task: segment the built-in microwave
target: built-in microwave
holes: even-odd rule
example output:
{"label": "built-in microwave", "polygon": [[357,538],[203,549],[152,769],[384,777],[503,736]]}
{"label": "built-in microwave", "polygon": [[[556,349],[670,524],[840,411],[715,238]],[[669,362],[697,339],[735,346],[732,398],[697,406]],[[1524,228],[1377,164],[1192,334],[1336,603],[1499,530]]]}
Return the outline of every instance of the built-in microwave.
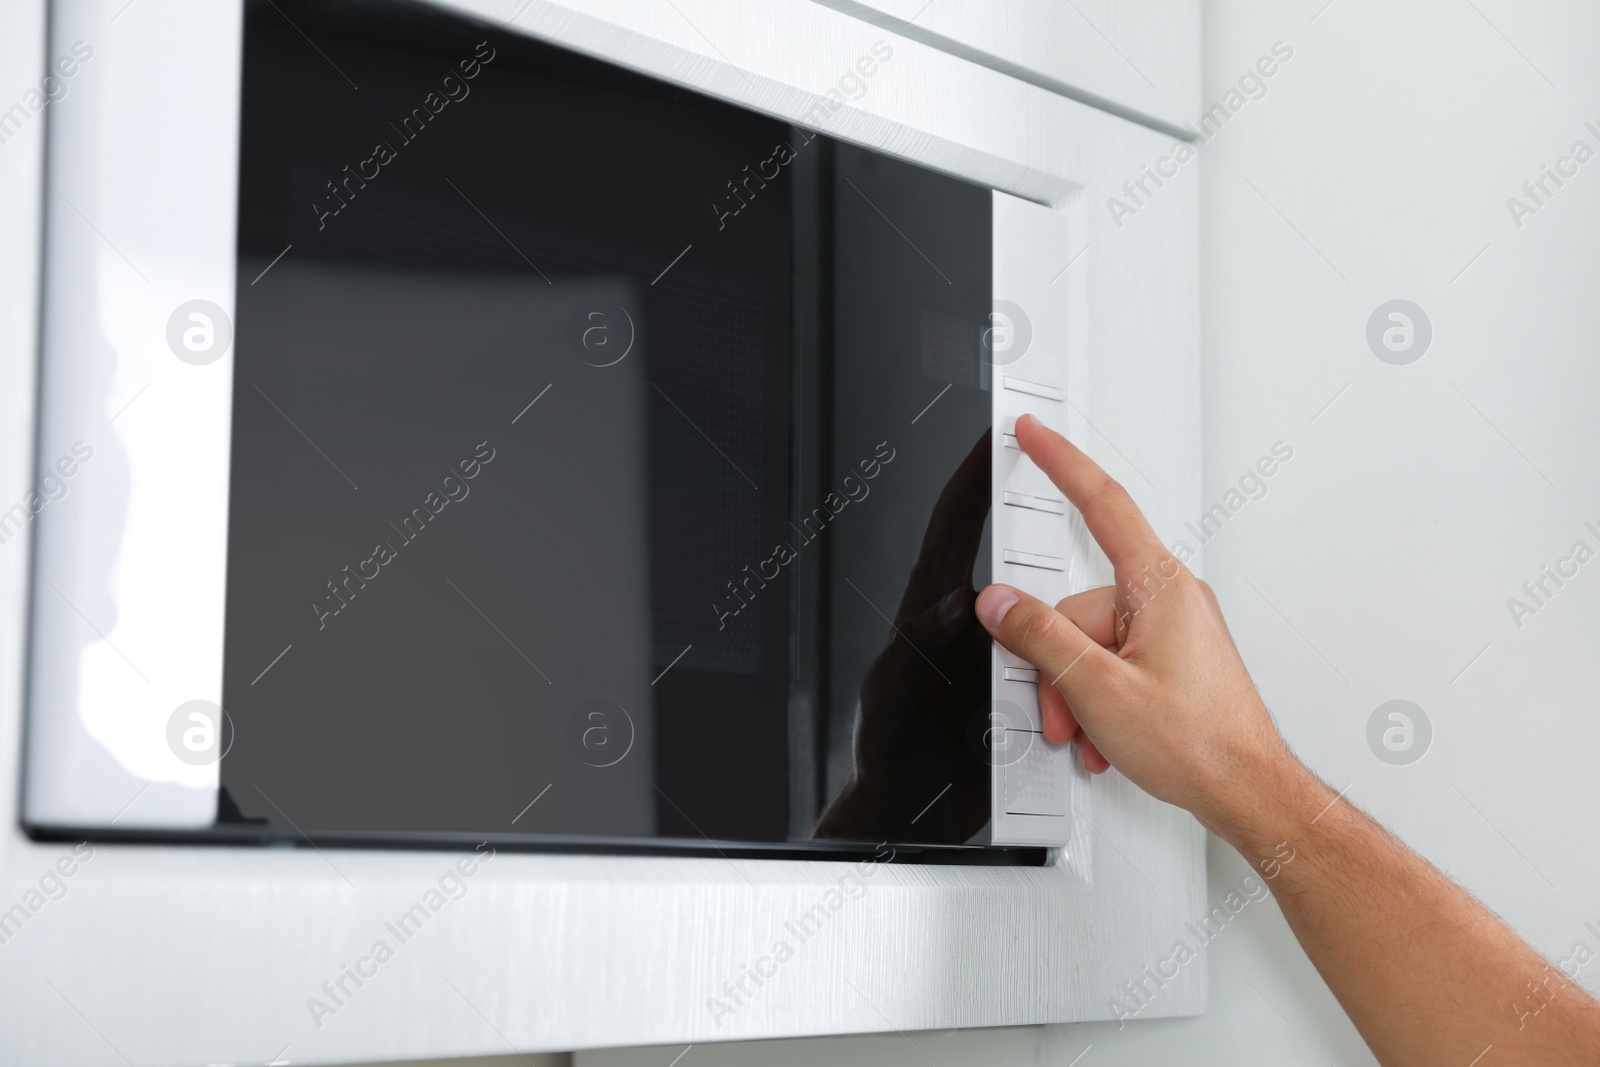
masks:
{"label": "built-in microwave", "polygon": [[[1080,520],[1006,435],[1024,409],[1064,431],[1128,488],[1168,544],[1201,507],[1199,194],[1193,168],[1122,212],[1122,186],[1172,150],[1171,136],[1132,115],[1150,95],[1120,54],[1176,56],[1156,78],[1171,120],[1200,106],[1198,4],[1119,24],[1114,47],[1046,0],[1010,0],[994,25],[939,5],[782,0],[432,0],[427,4],[218,0],[36,0],[0,6],[0,34],[46,103],[1,130],[0,363],[14,388],[0,395],[0,664],[0,754],[24,779],[0,794],[0,880],[10,885],[2,1033],[25,1061],[348,1062],[640,1046],[800,1036],[957,1028],[1127,1018],[1127,991],[1208,906],[1204,834],[1189,815],[1036,740],[1030,670],[967,635],[966,590],[997,577],[1052,599],[1112,578]],[[1205,1009],[1204,957],[1138,1000],[1140,1020]],[[882,806],[848,803],[850,771],[884,769],[883,749],[904,759]],[[927,722],[882,717],[887,694]]]}
{"label": "built-in microwave", "polygon": [[[1074,806],[1087,780],[1070,747],[1049,745],[1039,730],[1036,670],[994,647],[972,614],[975,590],[1001,579],[1053,600],[1084,585],[1089,552],[1065,500],[1017,449],[1010,427],[1025,410],[1066,431],[1080,414],[1065,291],[1050,289],[1071,252],[1062,213],[828,134],[829,97],[798,124],[423,4],[250,0],[245,6],[236,170],[219,196],[233,198],[232,293],[175,302],[157,334],[125,347],[65,315],[46,316],[40,447],[90,426],[59,474],[65,493],[36,509],[25,816],[32,834],[265,843],[432,845],[488,840],[510,847],[833,857],[854,852],[933,862],[1037,864],[1074,841]],[[897,58],[885,39],[840,74],[840,103]]]}

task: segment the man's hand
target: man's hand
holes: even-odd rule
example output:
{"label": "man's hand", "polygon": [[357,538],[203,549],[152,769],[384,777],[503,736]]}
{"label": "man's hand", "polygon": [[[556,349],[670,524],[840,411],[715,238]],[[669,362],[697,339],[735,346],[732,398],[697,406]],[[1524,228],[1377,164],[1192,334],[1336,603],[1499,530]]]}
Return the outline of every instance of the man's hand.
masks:
{"label": "man's hand", "polygon": [[1098,773],[1112,765],[1152,795],[1193,812],[1204,823],[1224,833],[1234,812],[1254,805],[1249,792],[1268,770],[1291,760],[1249,678],[1211,590],[1164,548],[1127,492],[1075,446],[1031,416],[1017,421],[1016,435],[1023,450],[1082,513],[1089,530],[1113,564],[1117,584],[1072,595],[1053,607],[1006,585],[991,585],[978,597],[977,616],[999,643],[1041,669],[1040,701],[1045,739],[1057,744],[1078,737],[1087,769]]}
{"label": "man's hand", "polygon": [[1114,766],[1154,796],[1187,808],[1261,870],[1297,938],[1384,1067],[1423,1067],[1434,1064],[1589,1065],[1600,1063],[1600,1006],[1467,894],[1305,769],[1287,750],[1252,685],[1210,590],[1167,553],[1125,491],[1072,444],[1026,416],[1017,422],[1018,443],[1074,504],[1115,568],[1116,586],[1081,592],[1053,608],[1004,585],[989,586],[978,598],[976,613],[995,639],[1042,670],[1040,699],[1047,738],[1058,743],[1078,735],[1090,770]]}

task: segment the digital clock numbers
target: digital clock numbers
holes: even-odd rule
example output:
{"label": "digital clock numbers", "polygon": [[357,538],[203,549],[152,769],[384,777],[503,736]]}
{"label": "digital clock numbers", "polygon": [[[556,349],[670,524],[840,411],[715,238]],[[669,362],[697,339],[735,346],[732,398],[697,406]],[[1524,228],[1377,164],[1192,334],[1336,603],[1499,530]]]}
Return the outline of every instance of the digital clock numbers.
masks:
{"label": "digital clock numbers", "polygon": [[921,318],[920,368],[924,376],[960,385],[988,390],[989,385],[989,362],[982,351],[983,329],[979,324],[930,311],[923,311]]}

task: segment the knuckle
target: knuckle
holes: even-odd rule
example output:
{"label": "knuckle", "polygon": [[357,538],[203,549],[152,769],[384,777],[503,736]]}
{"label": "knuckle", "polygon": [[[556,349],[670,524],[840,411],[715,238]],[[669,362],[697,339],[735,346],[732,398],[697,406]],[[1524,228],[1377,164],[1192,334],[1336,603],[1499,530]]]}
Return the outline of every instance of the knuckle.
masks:
{"label": "knuckle", "polygon": [[1123,484],[1108,475],[1093,492],[1092,497],[1097,504],[1114,506],[1132,500]]}
{"label": "knuckle", "polygon": [[1155,565],[1158,574],[1166,581],[1184,581],[1197,580],[1190,569],[1174,555],[1164,552]]}
{"label": "knuckle", "polygon": [[1031,606],[1021,619],[1017,620],[1016,635],[1018,643],[1028,648],[1040,648],[1048,646],[1059,641],[1061,636],[1060,619],[1055,612],[1041,605]]}

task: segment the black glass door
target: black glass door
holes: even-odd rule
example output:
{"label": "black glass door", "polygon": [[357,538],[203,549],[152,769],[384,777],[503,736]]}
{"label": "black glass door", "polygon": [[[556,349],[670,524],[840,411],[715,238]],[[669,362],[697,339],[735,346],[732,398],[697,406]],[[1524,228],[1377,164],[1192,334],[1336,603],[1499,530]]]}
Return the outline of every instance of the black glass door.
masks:
{"label": "black glass door", "polygon": [[848,850],[894,841],[910,855],[1033,863],[1038,853],[970,848],[988,811],[986,750],[968,736],[985,711],[987,646],[970,613],[988,499],[988,399],[980,351],[990,289],[988,192],[593,60],[414,5],[250,1],[246,16],[224,702],[231,725],[218,830],[234,834],[423,842],[483,836],[547,847]]}

